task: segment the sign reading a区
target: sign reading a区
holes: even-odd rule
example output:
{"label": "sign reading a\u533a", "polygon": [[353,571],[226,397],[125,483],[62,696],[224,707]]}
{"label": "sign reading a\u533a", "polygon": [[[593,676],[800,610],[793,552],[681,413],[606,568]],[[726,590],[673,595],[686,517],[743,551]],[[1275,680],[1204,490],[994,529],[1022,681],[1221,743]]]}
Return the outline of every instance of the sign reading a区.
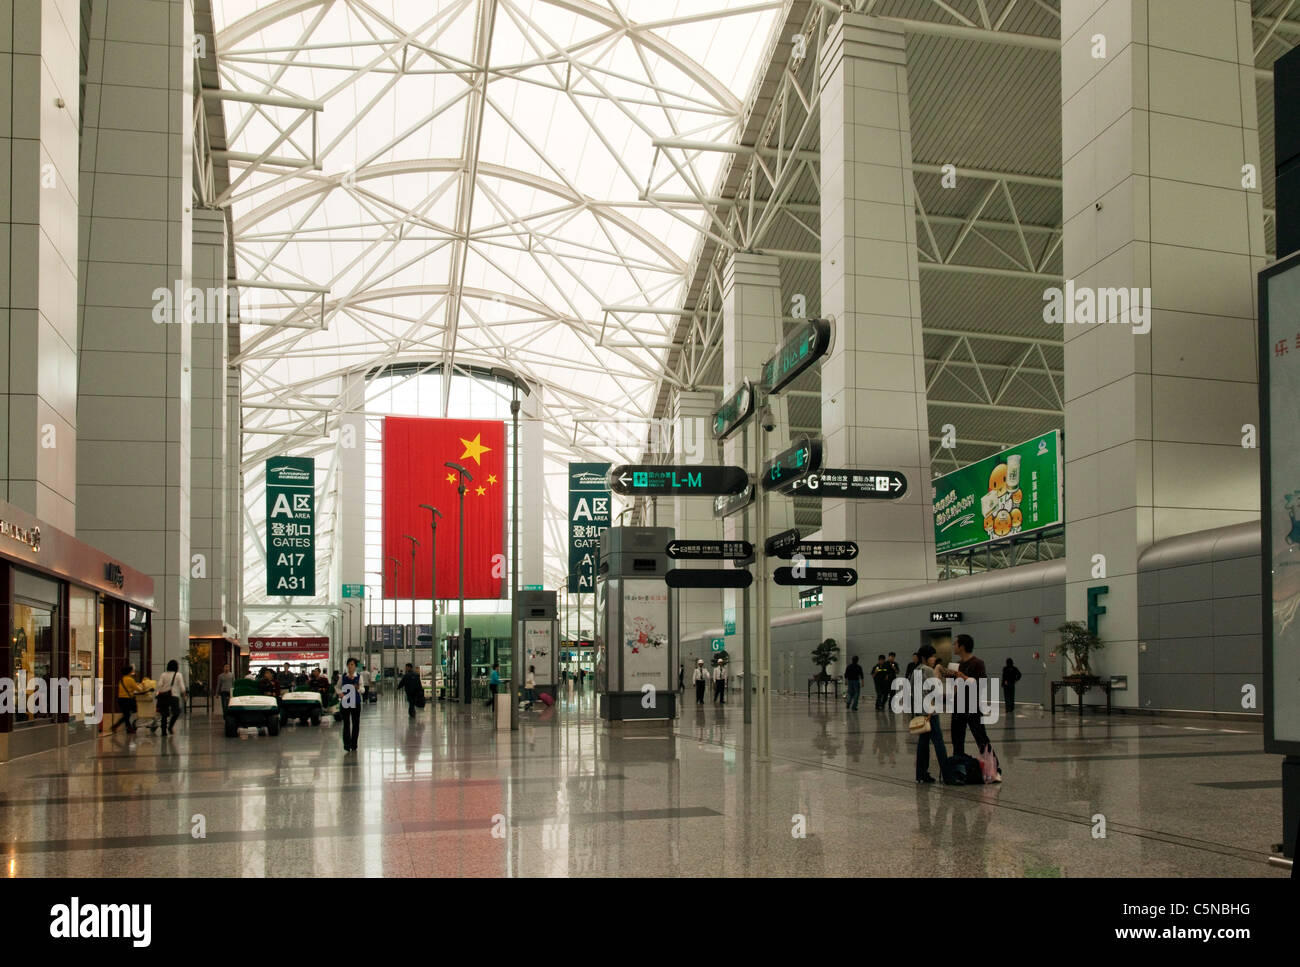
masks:
{"label": "sign reading a\u533a", "polygon": [[590,592],[594,591],[594,566],[601,535],[611,524],[611,495],[606,483],[606,475],[611,467],[609,463],[569,463],[569,565],[568,588],[569,593]]}
{"label": "sign reading a\u533a", "polygon": [[310,597],[315,596],[314,457],[270,457],[266,464],[266,547],[268,596],[301,596]]}

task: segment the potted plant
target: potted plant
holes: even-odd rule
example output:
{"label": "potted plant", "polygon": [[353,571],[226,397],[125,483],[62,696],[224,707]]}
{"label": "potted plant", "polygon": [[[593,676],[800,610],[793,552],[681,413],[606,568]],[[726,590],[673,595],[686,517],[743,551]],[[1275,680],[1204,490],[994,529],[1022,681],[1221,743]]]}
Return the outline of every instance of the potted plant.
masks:
{"label": "potted plant", "polygon": [[1073,673],[1065,678],[1084,680],[1095,679],[1090,666],[1090,658],[1092,653],[1102,650],[1105,646],[1098,636],[1088,629],[1086,624],[1076,621],[1070,621],[1060,626],[1062,651],[1073,667]]}
{"label": "potted plant", "polygon": [[820,667],[820,672],[816,677],[818,681],[828,681],[830,677],[826,670],[827,666],[837,661],[839,657],[839,645],[833,638],[829,638],[820,643],[812,654],[813,663]]}

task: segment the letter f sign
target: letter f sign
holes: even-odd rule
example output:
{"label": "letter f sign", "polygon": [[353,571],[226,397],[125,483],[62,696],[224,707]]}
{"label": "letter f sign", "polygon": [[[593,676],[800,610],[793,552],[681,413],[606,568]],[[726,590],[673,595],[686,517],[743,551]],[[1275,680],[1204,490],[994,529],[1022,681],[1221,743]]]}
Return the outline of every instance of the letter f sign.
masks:
{"label": "letter f sign", "polygon": [[1108,586],[1095,586],[1087,589],[1087,598],[1088,602],[1087,613],[1087,625],[1090,632],[1094,635],[1098,635],[1098,617],[1107,613],[1106,607],[1096,603],[1100,597],[1108,594]]}

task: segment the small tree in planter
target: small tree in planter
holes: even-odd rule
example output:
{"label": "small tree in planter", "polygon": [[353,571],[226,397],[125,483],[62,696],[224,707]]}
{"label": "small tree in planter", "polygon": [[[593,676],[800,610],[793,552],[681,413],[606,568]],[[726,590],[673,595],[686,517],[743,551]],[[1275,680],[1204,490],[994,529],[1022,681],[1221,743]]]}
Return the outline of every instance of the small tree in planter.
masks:
{"label": "small tree in planter", "polygon": [[1090,667],[1090,655],[1105,648],[1105,644],[1083,622],[1071,621],[1059,626],[1062,650],[1074,669],[1072,677],[1085,678],[1095,678]]}
{"label": "small tree in planter", "polygon": [[828,638],[818,645],[812,654],[812,661],[822,669],[816,679],[824,681],[830,678],[826,670],[829,665],[839,660],[839,646],[835,639]]}

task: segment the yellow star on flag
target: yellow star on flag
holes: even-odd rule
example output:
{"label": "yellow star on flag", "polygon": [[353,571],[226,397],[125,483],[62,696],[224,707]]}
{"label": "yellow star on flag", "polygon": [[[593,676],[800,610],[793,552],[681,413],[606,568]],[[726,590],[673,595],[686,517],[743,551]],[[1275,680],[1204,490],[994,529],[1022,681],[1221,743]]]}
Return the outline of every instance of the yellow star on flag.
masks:
{"label": "yellow star on flag", "polygon": [[476,493],[480,496],[485,495],[485,488],[481,486],[476,488]]}
{"label": "yellow star on flag", "polygon": [[461,455],[459,459],[464,460],[468,457],[473,458],[477,465],[481,465],[481,454],[492,449],[481,444],[481,434],[476,434],[475,438],[471,441],[460,437],[460,442],[465,446],[465,450]]}
{"label": "yellow star on flag", "polygon": [[456,483],[457,477],[456,472],[452,472],[447,475],[447,482],[452,483]]}
{"label": "yellow star on flag", "polygon": [[498,481],[495,475],[489,475],[486,481],[490,484],[494,484]]}

